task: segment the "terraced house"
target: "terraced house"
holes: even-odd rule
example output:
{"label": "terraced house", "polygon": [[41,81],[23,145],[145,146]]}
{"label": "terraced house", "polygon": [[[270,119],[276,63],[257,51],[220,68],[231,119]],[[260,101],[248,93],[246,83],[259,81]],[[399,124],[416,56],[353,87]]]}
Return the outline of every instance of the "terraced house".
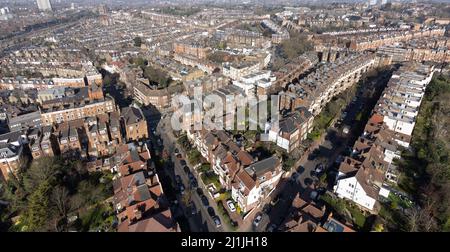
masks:
{"label": "terraced house", "polygon": [[433,66],[415,63],[403,66],[394,73],[376,106],[371,117],[365,127],[364,132],[355,143],[350,157],[346,157],[340,165],[334,192],[341,198],[345,198],[354,202],[363,209],[372,212],[378,212],[380,208],[378,202],[385,180],[397,183],[398,171],[393,161],[401,158],[401,151],[409,146],[417,115],[426,87],[431,80],[434,70]]}
{"label": "terraced house", "polygon": [[231,190],[233,199],[237,202],[240,208],[244,213],[248,212],[259,205],[265,198],[269,196],[278,183],[283,173],[281,164],[281,160],[274,156],[259,160],[251,155],[241,147],[239,147],[229,135],[224,131],[204,131],[188,131],[188,137],[194,144],[203,156],[210,163],[213,170],[219,177],[220,182],[223,188]]}

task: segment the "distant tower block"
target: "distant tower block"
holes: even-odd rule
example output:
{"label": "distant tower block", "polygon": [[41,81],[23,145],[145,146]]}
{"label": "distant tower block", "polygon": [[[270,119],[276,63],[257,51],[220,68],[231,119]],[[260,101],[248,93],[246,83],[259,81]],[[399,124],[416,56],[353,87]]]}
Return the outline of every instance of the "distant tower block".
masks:
{"label": "distant tower block", "polygon": [[37,3],[39,10],[44,11],[52,11],[52,9],[51,5],[50,0],[37,0]]}
{"label": "distant tower block", "polygon": [[324,62],[326,62],[328,60],[329,50],[324,50],[322,53],[321,61]]}
{"label": "distant tower block", "polygon": [[336,59],[336,51],[332,50],[330,50],[329,55],[328,61],[330,62],[334,62]]}

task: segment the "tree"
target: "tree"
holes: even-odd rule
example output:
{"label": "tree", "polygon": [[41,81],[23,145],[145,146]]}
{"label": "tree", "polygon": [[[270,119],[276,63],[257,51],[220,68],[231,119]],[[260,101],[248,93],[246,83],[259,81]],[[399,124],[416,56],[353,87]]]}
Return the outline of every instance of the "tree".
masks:
{"label": "tree", "polygon": [[163,71],[161,69],[155,68],[151,66],[148,66],[144,68],[144,77],[148,79],[151,83],[156,84],[161,88],[165,88],[169,86],[170,82],[172,81],[170,77]]}
{"label": "tree", "polygon": [[71,210],[70,203],[70,199],[68,190],[64,186],[58,185],[53,190],[50,199],[52,204],[55,208],[60,216],[64,219],[68,218],[67,217],[67,213]]}
{"label": "tree", "polygon": [[181,199],[182,203],[186,206],[188,206],[191,202],[191,198],[192,194],[191,190],[185,190],[185,191]]}
{"label": "tree", "polygon": [[50,190],[50,185],[48,182],[44,182],[38,186],[37,190],[33,192],[30,196],[29,200],[28,207],[23,217],[23,221],[25,226],[25,229],[29,231],[43,231],[48,229],[48,225],[50,217],[49,204],[49,199],[48,195]]}
{"label": "tree", "polygon": [[296,160],[290,157],[288,157],[284,159],[283,164],[283,170],[286,171],[290,171],[295,164],[296,162]]}
{"label": "tree", "polygon": [[380,223],[376,225],[374,229],[375,232],[383,232],[384,231],[384,227],[382,223]]}
{"label": "tree", "polygon": [[141,57],[136,57],[138,58],[134,58],[130,60],[130,63],[134,64],[140,67],[144,70],[144,69],[147,65],[148,63],[149,62],[145,60],[145,59]]}
{"label": "tree", "polygon": [[280,46],[281,55],[285,58],[291,60],[298,57],[304,53],[313,49],[312,43],[308,40],[306,36],[296,32],[291,34],[290,39],[286,40],[283,41]]}
{"label": "tree", "polygon": [[139,47],[141,47],[142,43],[142,41],[141,37],[137,36],[139,37],[135,37],[133,40],[134,42],[134,46]]}
{"label": "tree", "polygon": [[196,164],[200,163],[201,154],[198,150],[194,149],[192,150],[188,153],[188,158],[190,163],[192,164]]}
{"label": "tree", "polygon": [[23,182],[24,188],[27,193],[33,193],[42,183],[47,182],[52,182],[57,174],[61,167],[55,159],[45,157],[40,159],[33,161],[30,167],[26,172],[23,177]]}

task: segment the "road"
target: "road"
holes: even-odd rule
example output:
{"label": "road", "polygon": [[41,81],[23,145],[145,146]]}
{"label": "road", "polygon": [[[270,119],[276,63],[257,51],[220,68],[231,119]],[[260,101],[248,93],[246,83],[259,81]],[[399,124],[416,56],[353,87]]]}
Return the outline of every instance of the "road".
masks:
{"label": "road", "polygon": [[[256,227],[252,226],[248,231],[265,232],[269,225],[273,224],[278,227],[283,221],[288,212],[293,200],[298,192],[305,199],[309,199],[311,193],[314,189],[314,181],[318,180],[314,175],[314,171],[317,165],[322,163],[327,170],[328,176],[331,177],[337,173],[335,162],[339,155],[342,155],[349,147],[353,145],[358,136],[362,134],[363,127],[366,122],[359,122],[359,127],[355,119],[360,111],[364,111],[369,114],[373,108],[380,95],[382,90],[390,78],[391,72],[377,76],[365,82],[357,92],[356,98],[344,109],[343,125],[339,127],[331,126],[323,136],[311,145],[310,150],[316,150],[316,156],[303,155],[295,166],[295,170],[299,175],[295,182],[286,177],[281,181],[276,190],[272,195],[274,199],[278,193],[281,196],[279,201],[272,207],[269,213],[264,213],[261,223]],[[342,127],[346,124],[352,126],[348,134],[342,133]],[[332,183],[327,187],[332,190]]]}
{"label": "road", "polygon": [[[166,151],[171,154],[171,159],[174,165],[173,168],[168,170],[174,182],[175,180],[175,175],[180,175],[181,178],[186,189],[186,194],[189,187],[189,179],[187,175],[184,171],[179,159],[175,155],[174,151],[176,147],[181,152],[181,148],[177,147],[177,140],[173,134],[172,129],[170,126],[170,116],[166,116],[160,120],[156,129],[156,133],[161,137],[163,146]],[[196,232],[220,232],[224,231],[224,221],[222,220],[222,226],[217,228],[211,217],[210,217],[199,196],[195,190],[190,192],[192,202],[195,206],[197,210],[197,214],[192,215],[190,209],[183,205],[180,194],[177,197],[181,205],[190,224],[191,231]],[[216,204],[207,192],[206,188],[202,188],[209,201],[209,205],[214,208],[216,214],[218,213]],[[188,165],[196,178],[201,186],[201,181],[193,170],[191,165],[189,163]],[[181,153],[185,160],[185,153]]]}

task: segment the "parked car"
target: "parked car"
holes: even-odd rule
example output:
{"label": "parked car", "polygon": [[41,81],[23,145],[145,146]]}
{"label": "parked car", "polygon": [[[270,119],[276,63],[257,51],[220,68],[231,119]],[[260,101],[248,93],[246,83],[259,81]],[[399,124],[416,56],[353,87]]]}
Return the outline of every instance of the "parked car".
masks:
{"label": "parked car", "polygon": [[204,206],[209,206],[209,202],[207,197],[204,195],[202,195],[201,198],[201,200]]}
{"label": "parked car", "polygon": [[293,182],[297,181],[297,180],[300,175],[299,173],[295,172],[294,172],[291,177],[291,181],[293,181]]}
{"label": "parked car", "polygon": [[277,225],[272,223],[267,229],[267,232],[275,232],[277,229]]}
{"label": "parked car", "polygon": [[204,195],[203,190],[201,188],[197,188],[196,191],[199,196]]}
{"label": "parked car", "polygon": [[198,187],[198,183],[196,178],[193,178],[190,182],[191,189],[192,188],[197,188]]}
{"label": "parked car", "polygon": [[190,170],[188,166],[184,166],[183,169],[186,174],[189,174],[190,172]]}
{"label": "parked car", "polygon": [[343,133],[344,134],[348,134],[350,131],[350,126],[346,126],[348,125],[344,126],[342,131]]}
{"label": "parked car", "polygon": [[187,164],[185,160],[180,160],[180,164],[183,166],[186,166]]}
{"label": "parked car", "polygon": [[211,217],[214,217],[215,216],[215,212],[213,208],[212,207],[208,207],[207,209],[208,213]]}
{"label": "parked car", "polygon": [[256,227],[259,225],[262,220],[262,214],[260,213],[258,214],[257,214],[253,222],[253,225]]}
{"label": "parked car", "polygon": [[323,172],[324,170],[324,166],[321,162],[320,164],[316,165],[315,172],[317,174],[319,174]]}
{"label": "parked car", "polygon": [[188,175],[189,180],[193,181],[191,180],[195,179],[195,177],[192,172],[189,172]]}
{"label": "parked car", "polygon": [[314,201],[316,201],[318,199],[319,195],[317,191],[311,191],[310,196],[310,198]]}
{"label": "parked car", "polygon": [[174,153],[176,154],[180,153],[179,152],[178,148],[175,148]]}
{"label": "parked car", "polygon": [[225,203],[227,203],[227,205],[231,212],[235,212],[236,210],[236,209],[232,200],[229,200]]}
{"label": "parked car", "polygon": [[191,206],[191,214],[194,215],[197,213],[197,209],[194,203],[192,203]]}
{"label": "parked car", "polygon": [[340,155],[336,158],[335,163],[336,164],[340,164],[342,161],[343,163],[344,157],[341,155]]}
{"label": "parked car", "polygon": [[268,204],[264,206],[263,211],[264,213],[269,214],[271,212],[272,208],[273,207],[269,204]]}
{"label": "parked car", "polygon": [[183,193],[184,195],[185,188],[183,184],[181,184],[179,185],[179,189],[182,195]]}
{"label": "parked car", "polygon": [[213,219],[214,222],[217,228],[221,226],[221,222],[219,217],[218,216],[214,216]]}
{"label": "parked car", "polygon": [[177,175],[175,176],[175,180],[177,184],[181,184],[182,182],[181,176]]}

